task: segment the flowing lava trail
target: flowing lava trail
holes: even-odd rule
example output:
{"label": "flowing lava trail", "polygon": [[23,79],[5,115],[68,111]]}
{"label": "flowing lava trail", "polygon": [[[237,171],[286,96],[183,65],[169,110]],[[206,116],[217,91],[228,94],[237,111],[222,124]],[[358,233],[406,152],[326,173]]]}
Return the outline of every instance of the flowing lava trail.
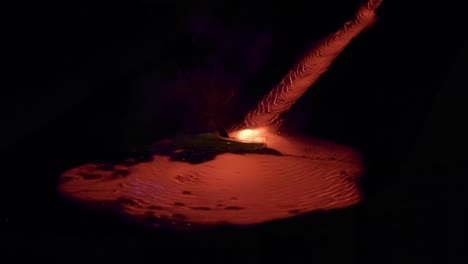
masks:
{"label": "flowing lava trail", "polygon": [[271,90],[260,102],[257,107],[249,112],[245,118],[244,127],[261,127],[270,126],[278,128],[281,124],[280,115],[289,110],[292,106],[319,78],[328,68],[335,59],[356,36],[375,22],[376,18],[375,11],[380,5],[383,0],[370,0],[365,4],[361,5],[356,14],[354,19],[345,23],[345,25],[336,32],[327,36],[323,39],[303,56],[281,81],[278,85]]}
{"label": "flowing lava trail", "polygon": [[359,154],[347,147],[324,141],[277,134],[280,114],[288,110],[297,99],[313,84],[351,40],[363,30],[371,25],[375,19],[374,11],[380,4],[382,0],[370,0],[367,4],[361,5],[354,20],[347,23],[337,32],[329,36],[301,60],[278,85],[262,100],[257,108],[248,114],[243,125],[247,127],[255,127],[255,130],[238,130],[230,133],[230,137],[257,142],[257,139],[266,140],[268,148],[278,151],[283,155],[225,153],[218,155],[215,159],[198,164],[170,160],[169,155],[153,155],[143,160],[130,159],[119,162],[104,164],[87,164],[70,170],[60,175],[58,189],[63,196],[88,205],[96,205],[101,209],[109,208],[135,221],[154,227],[165,227],[179,229],[192,229],[198,226],[209,226],[225,224],[247,225],[260,223],[318,210],[326,210],[347,207],[360,201],[361,197],[356,181],[363,171]]}

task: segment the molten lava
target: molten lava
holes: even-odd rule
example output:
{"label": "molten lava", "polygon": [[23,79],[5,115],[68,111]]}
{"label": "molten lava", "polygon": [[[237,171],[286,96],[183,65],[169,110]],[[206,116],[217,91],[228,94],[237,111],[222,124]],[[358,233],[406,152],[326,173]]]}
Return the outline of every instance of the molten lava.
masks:
{"label": "molten lava", "polygon": [[[358,189],[357,180],[363,169],[359,155],[350,148],[328,142],[291,136],[279,135],[273,132],[278,129],[280,115],[289,109],[297,100],[325,71],[351,40],[375,21],[375,10],[383,0],[368,0],[358,11],[355,17],[336,32],[328,36],[300,60],[283,79],[246,117],[240,129],[228,134],[240,141],[229,141],[226,136],[217,138],[204,136],[198,137],[179,138],[177,142],[184,150],[175,159],[163,151],[149,157],[104,164],[88,164],[69,170],[60,176],[59,192],[64,196],[85,204],[111,209],[133,220],[155,227],[191,228],[195,225],[246,224],[255,224],[318,210],[325,210],[346,207],[359,202],[361,195]],[[187,162],[185,155],[195,156],[196,164]],[[209,158],[203,157],[207,153],[211,153]]]}
{"label": "molten lava", "polygon": [[156,227],[185,228],[201,225],[240,224],[255,224],[318,210],[325,210],[346,207],[357,203],[361,197],[356,180],[363,170],[358,154],[349,148],[323,141],[275,135],[264,131],[270,147],[281,152],[282,156],[258,154],[241,154],[227,153],[219,155],[213,160],[199,164],[193,164],[169,160],[168,156],[154,155],[143,161],[128,160],[110,164],[87,164],[63,173],[60,179],[59,191],[65,196],[85,204],[93,205],[101,205],[101,209],[111,209],[138,222]]}
{"label": "molten lava", "polygon": [[240,140],[250,142],[262,143],[266,143],[266,137],[262,135],[262,129],[245,129],[235,133],[237,134],[235,137]]}
{"label": "molten lava", "polygon": [[251,110],[247,115],[244,121],[244,126],[248,128],[262,126],[270,126],[278,128],[281,124],[281,115],[290,109],[295,102],[317,81],[322,74],[326,72],[331,64],[353,39],[366,29],[372,26],[376,19],[375,11],[381,4],[383,0],[369,0],[360,6],[354,18],[346,23],[337,31],[327,36],[314,46],[295,64],[284,78],[259,102],[257,107]]}

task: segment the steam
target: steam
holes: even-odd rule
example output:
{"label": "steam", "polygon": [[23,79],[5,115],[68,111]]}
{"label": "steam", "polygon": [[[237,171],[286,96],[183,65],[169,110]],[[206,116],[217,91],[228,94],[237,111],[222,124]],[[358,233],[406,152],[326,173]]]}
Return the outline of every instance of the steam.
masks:
{"label": "steam", "polygon": [[353,19],[347,22],[337,31],[329,35],[323,39],[303,56],[281,81],[278,85],[273,88],[259,103],[257,107],[249,112],[245,118],[243,126],[248,128],[265,127],[270,127],[277,130],[281,124],[281,114],[289,110],[292,106],[319,78],[323,73],[327,71],[330,65],[352,40],[356,36],[375,22],[376,18],[375,11],[380,5],[383,0],[369,0],[365,4],[361,5]]}

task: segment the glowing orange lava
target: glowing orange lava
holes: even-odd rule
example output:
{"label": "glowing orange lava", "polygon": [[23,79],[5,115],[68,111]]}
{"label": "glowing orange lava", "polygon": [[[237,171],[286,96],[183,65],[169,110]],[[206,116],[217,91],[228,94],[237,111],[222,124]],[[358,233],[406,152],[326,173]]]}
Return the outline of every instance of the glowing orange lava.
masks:
{"label": "glowing orange lava", "polygon": [[267,136],[263,135],[264,131],[263,129],[245,129],[237,132],[234,132],[234,134],[230,133],[236,138],[240,140],[249,142],[266,143],[266,137]]}
{"label": "glowing orange lava", "polygon": [[258,107],[249,112],[240,130],[229,133],[233,137],[245,142],[266,143],[269,150],[264,153],[252,154],[225,153],[217,155],[215,159],[197,164],[170,160],[169,156],[157,155],[143,161],[128,160],[110,164],[87,164],[63,173],[60,177],[59,192],[65,196],[85,204],[99,205],[103,208],[113,209],[131,219],[154,227],[165,226],[178,228],[183,227],[192,227],[196,224],[206,225],[233,224],[255,224],[318,210],[325,210],[346,207],[357,203],[361,197],[356,180],[363,170],[359,155],[350,148],[328,142],[297,137],[280,135],[273,132],[279,128],[279,116],[289,109],[297,100],[328,68],[333,61],[349,43],[356,36],[375,21],[375,10],[383,0],[370,0],[360,7],[354,19],[348,22],[336,32],[328,36],[301,59],[281,82],[259,103]]}
{"label": "glowing orange lava", "polygon": [[383,0],[369,0],[360,6],[354,18],[346,23],[337,31],[327,36],[313,47],[295,64],[284,78],[259,102],[258,106],[250,111],[245,118],[244,126],[248,128],[262,126],[270,126],[279,127],[281,123],[280,115],[288,111],[297,100],[317,81],[322,74],[326,72],[331,64],[353,39],[366,29],[372,26],[376,19],[375,11],[381,4]]}
{"label": "glowing orange lava", "polygon": [[199,164],[193,164],[168,160],[168,156],[154,156],[152,160],[130,165],[124,162],[111,165],[99,164],[87,164],[63,173],[58,190],[64,195],[85,204],[104,204],[103,208],[114,209],[133,220],[156,227],[163,225],[176,228],[191,227],[197,224],[207,225],[232,224],[244,225],[261,223],[267,221],[284,218],[320,209],[324,210],[345,207],[357,203],[361,197],[356,180],[363,171],[358,154],[349,148],[323,141],[281,136],[264,132],[269,142],[269,146],[281,152],[282,156],[255,154],[237,154],[227,153],[217,156],[214,160]]}

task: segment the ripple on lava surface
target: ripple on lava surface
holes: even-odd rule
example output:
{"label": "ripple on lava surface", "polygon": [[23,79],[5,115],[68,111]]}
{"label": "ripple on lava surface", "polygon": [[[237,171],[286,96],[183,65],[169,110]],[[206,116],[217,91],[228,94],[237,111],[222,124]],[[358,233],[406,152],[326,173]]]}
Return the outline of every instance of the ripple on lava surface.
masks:
{"label": "ripple on lava surface", "polygon": [[190,228],[197,226],[215,226],[224,224],[245,225],[257,224],[273,220],[286,218],[318,210],[326,210],[342,208],[358,203],[361,197],[356,181],[363,171],[360,156],[351,148],[320,140],[271,134],[267,136],[268,147],[280,151],[283,155],[223,153],[219,155],[213,160],[197,164],[169,160],[168,156],[156,155],[138,162],[133,161],[105,164],[86,164],[70,170],[60,175],[58,190],[64,196],[85,205],[101,205],[101,208],[109,208],[131,220],[154,227],[175,228],[179,227]]}

